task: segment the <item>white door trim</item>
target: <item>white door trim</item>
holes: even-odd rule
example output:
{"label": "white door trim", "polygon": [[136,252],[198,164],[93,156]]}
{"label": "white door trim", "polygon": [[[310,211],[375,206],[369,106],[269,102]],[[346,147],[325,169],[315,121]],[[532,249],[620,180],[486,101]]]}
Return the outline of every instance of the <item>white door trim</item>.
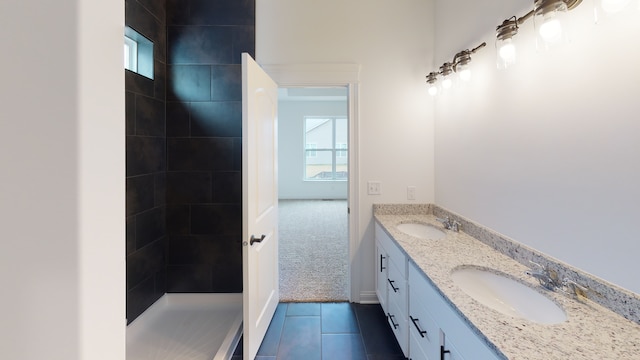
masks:
{"label": "white door trim", "polygon": [[349,219],[349,272],[350,276],[349,283],[349,301],[359,303],[362,279],[361,274],[362,265],[358,250],[361,237],[359,227],[359,113],[358,96],[360,64],[260,64],[265,72],[281,87],[303,87],[346,86],[348,90],[349,142],[349,175],[348,206],[350,210]]}

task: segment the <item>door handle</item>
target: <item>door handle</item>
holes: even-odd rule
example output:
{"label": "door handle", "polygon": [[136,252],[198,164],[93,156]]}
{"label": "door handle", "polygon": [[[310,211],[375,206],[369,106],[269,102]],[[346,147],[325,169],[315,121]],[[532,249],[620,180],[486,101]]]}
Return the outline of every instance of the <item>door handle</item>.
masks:
{"label": "door handle", "polygon": [[258,243],[262,242],[262,240],[264,240],[266,236],[264,234],[259,237],[261,238],[257,238],[253,235],[251,236],[250,241],[250,245],[252,245],[257,242]]}

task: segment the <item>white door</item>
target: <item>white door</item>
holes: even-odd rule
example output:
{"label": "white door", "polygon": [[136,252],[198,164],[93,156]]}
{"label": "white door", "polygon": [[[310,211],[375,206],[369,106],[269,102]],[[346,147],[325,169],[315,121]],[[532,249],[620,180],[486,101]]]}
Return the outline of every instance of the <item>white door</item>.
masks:
{"label": "white door", "polygon": [[277,143],[277,85],[247,53],[242,53],[243,109],[242,169],[243,177],[243,360],[254,360],[279,301],[278,244]]}

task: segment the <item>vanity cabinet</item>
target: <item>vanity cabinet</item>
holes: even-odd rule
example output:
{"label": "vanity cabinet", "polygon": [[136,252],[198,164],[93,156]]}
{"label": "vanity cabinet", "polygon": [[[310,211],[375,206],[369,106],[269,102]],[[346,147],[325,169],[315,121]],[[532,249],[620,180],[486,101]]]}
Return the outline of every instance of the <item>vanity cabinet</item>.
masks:
{"label": "vanity cabinet", "polygon": [[478,336],[455,310],[445,301],[440,293],[424,276],[414,263],[409,263],[408,268],[409,304],[409,311],[411,342],[409,359],[414,360],[495,360],[500,359],[491,348]]}
{"label": "vanity cabinet", "polygon": [[376,292],[380,303],[389,323],[404,354],[411,360],[495,360],[500,359],[474,332],[458,313],[446,302],[440,293],[422,273],[420,269],[413,263],[377,222],[375,228],[376,254]]}
{"label": "vanity cabinet", "polygon": [[409,348],[408,305],[407,268],[407,261],[406,257],[402,251],[391,239],[377,223],[375,227],[376,251],[376,293],[383,310],[387,316],[387,320],[405,356],[408,355]]}

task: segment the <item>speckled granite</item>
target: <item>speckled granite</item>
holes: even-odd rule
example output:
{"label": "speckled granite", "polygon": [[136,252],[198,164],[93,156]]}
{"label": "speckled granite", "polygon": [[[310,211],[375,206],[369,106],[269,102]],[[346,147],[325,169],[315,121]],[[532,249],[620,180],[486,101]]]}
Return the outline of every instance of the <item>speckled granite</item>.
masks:
{"label": "speckled granite", "polygon": [[[425,278],[436,286],[443,296],[487,343],[506,359],[562,359],[581,360],[604,359],[640,359],[640,325],[597,303],[589,300],[578,301],[563,294],[542,289],[534,279],[523,273],[530,267],[523,265],[531,260],[556,268],[561,277],[568,276],[598,292],[593,298],[617,298],[612,301],[599,301],[603,303],[625,302],[619,298],[630,297],[631,304],[638,304],[636,295],[585,274],[580,271],[498,234],[435,205],[412,206],[409,210],[397,205],[374,205],[374,216],[376,220],[408,256],[425,274]],[[544,325],[505,315],[478,303],[453,283],[450,276],[451,270],[464,265],[486,267],[508,274],[517,280],[530,285],[560,305],[565,310],[568,320],[559,324]],[[441,227],[436,217],[449,216],[461,222],[463,231],[459,232],[446,231],[447,236],[439,240],[420,240],[396,230],[397,225],[404,222],[419,222]],[[631,305],[636,311],[627,311],[626,317],[637,316],[637,306]],[[425,210],[417,214],[410,214],[416,207]]]}

